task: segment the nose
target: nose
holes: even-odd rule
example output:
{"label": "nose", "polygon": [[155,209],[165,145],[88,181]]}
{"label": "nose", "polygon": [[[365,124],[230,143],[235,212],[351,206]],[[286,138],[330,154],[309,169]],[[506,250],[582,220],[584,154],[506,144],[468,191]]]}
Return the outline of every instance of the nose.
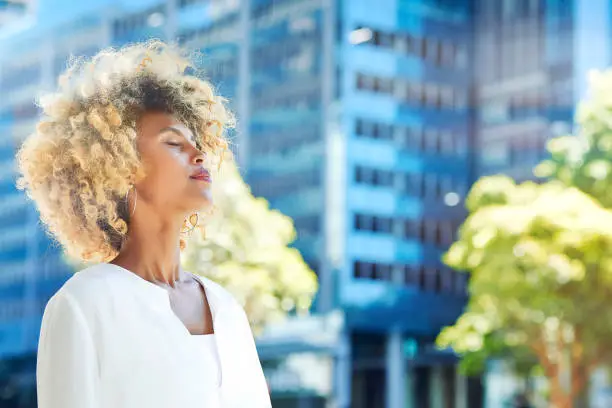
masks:
{"label": "nose", "polygon": [[193,158],[193,163],[197,165],[203,164],[206,158],[206,154],[203,152],[199,150],[196,150],[196,151]]}

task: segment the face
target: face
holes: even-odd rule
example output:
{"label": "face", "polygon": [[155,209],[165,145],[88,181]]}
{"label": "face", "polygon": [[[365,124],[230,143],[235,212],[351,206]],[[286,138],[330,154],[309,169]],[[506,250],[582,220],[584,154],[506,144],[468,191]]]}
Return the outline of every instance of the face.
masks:
{"label": "face", "polygon": [[148,112],[141,117],[137,125],[137,145],[145,170],[145,178],[136,185],[139,196],[155,209],[170,214],[174,213],[183,216],[195,211],[203,210],[212,205],[210,172],[207,166],[206,155],[196,147],[194,135],[185,125],[179,122],[170,114],[155,112]]}

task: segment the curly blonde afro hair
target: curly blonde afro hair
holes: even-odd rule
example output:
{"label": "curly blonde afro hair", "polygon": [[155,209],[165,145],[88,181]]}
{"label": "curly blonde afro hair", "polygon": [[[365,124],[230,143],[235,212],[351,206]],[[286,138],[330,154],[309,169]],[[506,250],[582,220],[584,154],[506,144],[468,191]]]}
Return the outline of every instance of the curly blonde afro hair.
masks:
{"label": "curly blonde afro hair", "polygon": [[43,112],[35,132],[26,139],[16,156],[21,174],[18,184],[37,205],[43,223],[64,248],[68,255],[87,262],[109,261],[117,255],[126,237],[129,219],[129,213],[125,198],[132,185],[144,177],[144,171],[136,147],[136,122],[143,113],[149,111],[162,111],[172,115],[192,130],[197,139],[198,147],[220,158],[228,151],[228,143],[223,134],[223,129],[233,124],[233,118],[226,106],[226,101],[216,94],[211,84],[196,76],[195,54],[188,55],[178,47],[154,40],[148,42],[103,50],[89,60],[80,58],[71,61],[68,68],[60,77],[57,91],[40,97],[39,102]]}

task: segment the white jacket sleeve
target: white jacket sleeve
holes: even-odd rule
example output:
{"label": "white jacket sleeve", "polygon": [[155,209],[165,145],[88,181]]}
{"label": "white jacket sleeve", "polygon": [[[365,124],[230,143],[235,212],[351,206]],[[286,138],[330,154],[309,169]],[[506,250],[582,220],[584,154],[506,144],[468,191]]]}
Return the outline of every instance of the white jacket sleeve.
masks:
{"label": "white jacket sleeve", "polygon": [[37,384],[38,408],[95,408],[99,406],[99,381],[97,356],[94,348],[93,339],[84,315],[75,300],[65,293],[58,293],[50,300],[45,309],[42,321],[37,360]]}

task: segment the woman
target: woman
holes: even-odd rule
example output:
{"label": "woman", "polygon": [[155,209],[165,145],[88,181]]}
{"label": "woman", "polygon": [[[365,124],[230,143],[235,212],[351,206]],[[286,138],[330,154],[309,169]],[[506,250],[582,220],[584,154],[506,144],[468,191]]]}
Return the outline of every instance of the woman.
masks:
{"label": "woman", "polygon": [[76,273],[50,300],[44,312],[38,353],[37,380],[39,408],[248,408],[271,407],[268,391],[244,309],[223,289],[209,280],[182,270],[179,263],[184,233],[196,228],[204,213],[211,208],[211,162],[219,160],[228,147],[221,131],[233,122],[222,98],[215,94],[210,84],[185,72],[193,67],[180,50],[157,41],[123,47],[101,51],[93,59],[75,61],[61,78],[57,93],[40,98],[44,116],[17,156],[22,175],[19,184],[36,203],[44,223],[69,254],[96,265]]}

